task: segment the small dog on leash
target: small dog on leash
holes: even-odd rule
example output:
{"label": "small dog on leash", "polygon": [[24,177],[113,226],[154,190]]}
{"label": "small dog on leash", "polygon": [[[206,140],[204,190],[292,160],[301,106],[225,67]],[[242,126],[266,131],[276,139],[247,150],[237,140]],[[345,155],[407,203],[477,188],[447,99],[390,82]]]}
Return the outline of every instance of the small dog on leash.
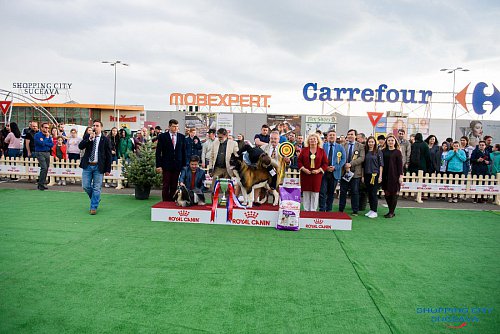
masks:
{"label": "small dog on leash", "polygon": [[201,201],[199,197],[194,191],[190,190],[188,190],[186,186],[178,186],[177,190],[174,195],[174,199],[177,205],[183,207],[187,207],[192,206],[197,204],[200,205],[204,205],[204,201]]}

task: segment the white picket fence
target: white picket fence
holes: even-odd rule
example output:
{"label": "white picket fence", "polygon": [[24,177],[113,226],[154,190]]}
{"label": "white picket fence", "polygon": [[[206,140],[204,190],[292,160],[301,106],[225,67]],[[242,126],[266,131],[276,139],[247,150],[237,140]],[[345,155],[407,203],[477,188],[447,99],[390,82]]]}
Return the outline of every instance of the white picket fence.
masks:
{"label": "white picket fence", "polygon": [[[0,176],[9,178],[13,178],[29,180],[36,180],[40,172],[38,161],[36,158],[11,158],[3,156],[5,157],[0,158]],[[47,176],[49,181],[48,185],[52,186],[57,184],[59,180],[63,180],[67,183],[74,181],[74,182],[78,181],[81,182],[82,174],[82,170],[79,166],[80,161],[71,160],[55,161],[53,157],[50,157],[50,164]],[[123,165],[121,159],[117,162],[113,162],[112,165],[111,176],[104,176],[104,183],[116,183],[116,189],[122,189],[124,178],[122,174]]]}
{"label": "white picket fence", "polygon": [[[462,199],[470,199],[479,196],[490,201],[493,200],[495,204],[500,205],[500,173],[495,176],[454,176],[440,175],[424,173],[420,170],[418,174],[412,174],[408,173],[404,176],[401,191],[402,195],[414,197],[416,201],[421,203],[423,197],[432,198],[448,198],[457,196]],[[29,158],[12,158],[2,157],[0,160],[0,176],[33,180],[37,178],[39,173],[39,168],[37,159]],[[48,174],[49,181],[49,185],[55,185],[60,180],[65,180],[66,182],[77,181],[81,182],[82,171],[79,167],[79,161],[55,161],[52,157]],[[113,162],[112,167],[111,176],[104,176],[104,182],[111,183],[116,183],[116,189],[122,189],[125,178],[123,177],[122,170],[123,164],[121,159],[117,162]],[[284,177],[300,178],[300,173],[296,170],[288,169]]]}
{"label": "white picket fence", "polygon": [[[500,205],[500,174],[485,177],[468,175],[467,177],[463,175],[453,177],[453,176],[430,174],[419,171],[419,174],[411,173],[407,173],[403,178],[403,185],[401,188],[401,195],[414,197],[417,202],[422,203],[424,197],[431,198],[449,198],[457,196],[461,199],[473,199],[478,196],[489,201],[494,201],[496,205]],[[292,177],[299,178],[300,172],[293,170],[288,170],[285,177]],[[379,192],[383,195],[383,189]]]}

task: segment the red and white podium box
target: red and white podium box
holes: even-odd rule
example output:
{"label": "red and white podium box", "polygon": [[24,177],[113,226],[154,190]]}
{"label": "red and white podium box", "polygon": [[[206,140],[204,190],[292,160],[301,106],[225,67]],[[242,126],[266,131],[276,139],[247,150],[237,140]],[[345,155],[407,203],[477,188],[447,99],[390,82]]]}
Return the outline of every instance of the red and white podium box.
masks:
{"label": "red and white podium box", "polygon": [[309,229],[336,230],[352,230],[352,220],[350,216],[343,212],[323,212],[301,211],[300,216],[300,228]]}
{"label": "red and white podium box", "polygon": [[[272,206],[268,204],[248,209],[233,208],[233,221],[226,221],[226,209],[221,207],[217,208],[217,214],[214,222],[210,223],[211,210],[211,206],[203,206],[181,207],[172,202],[159,202],[152,207],[151,214],[151,220],[161,222],[195,223],[244,226],[271,227],[275,227],[278,219],[278,206]],[[301,228],[308,229],[333,230],[351,230],[352,226],[352,220],[347,214],[335,212],[303,212],[302,210],[299,223]]]}

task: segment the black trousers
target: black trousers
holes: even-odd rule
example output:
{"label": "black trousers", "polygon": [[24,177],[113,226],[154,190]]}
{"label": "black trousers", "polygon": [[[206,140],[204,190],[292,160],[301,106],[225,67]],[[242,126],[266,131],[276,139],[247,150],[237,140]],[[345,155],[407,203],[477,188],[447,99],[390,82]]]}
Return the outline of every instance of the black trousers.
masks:
{"label": "black trousers", "polygon": [[377,195],[379,187],[380,186],[378,182],[379,175],[377,174],[375,177],[374,184],[371,184],[372,174],[365,174],[364,177],[364,183],[365,185],[370,207],[370,211],[377,212],[378,203],[378,199]]}

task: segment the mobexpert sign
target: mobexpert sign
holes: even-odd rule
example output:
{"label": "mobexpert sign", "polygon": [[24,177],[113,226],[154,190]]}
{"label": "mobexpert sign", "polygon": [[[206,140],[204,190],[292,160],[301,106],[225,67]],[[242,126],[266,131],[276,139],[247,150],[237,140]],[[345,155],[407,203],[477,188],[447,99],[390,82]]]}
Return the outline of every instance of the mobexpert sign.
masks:
{"label": "mobexpert sign", "polygon": [[[19,89],[21,93],[25,95],[29,95],[33,98],[40,101],[47,101],[59,94],[59,90],[67,90],[71,89],[72,83],[56,82],[53,83],[49,82],[44,83],[36,82],[18,82],[13,84],[13,89]],[[37,95],[50,96],[47,98],[38,98],[33,95]]]}
{"label": "mobexpert sign", "polygon": [[374,89],[368,88],[363,89],[357,88],[339,88],[321,87],[318,89],[318,83],[306,83],[303,88],[303,96],[306,101],[313,101],[317,100],[324,101],[358,101],[357,97],[360,97],[362,102],[389,102],[393,103],[398,102],[427,104],[429,99],[432,95],[432,91],[428,90],[419,90],[418,93],[414,90],[400,89],[402,90],[391,89],[387,90],[388,86],[385,84],[380,84],[378,88]]}
{"label": "mobexpert sign", "polygon": [[253,107],[269,107],[268,101],[271,95],[234,94],[206,94],[200,93],[196,94],[192,93],[183,94],[179,93],[172,93],[170,96],[170,105],[203,106],[230,106]]}

